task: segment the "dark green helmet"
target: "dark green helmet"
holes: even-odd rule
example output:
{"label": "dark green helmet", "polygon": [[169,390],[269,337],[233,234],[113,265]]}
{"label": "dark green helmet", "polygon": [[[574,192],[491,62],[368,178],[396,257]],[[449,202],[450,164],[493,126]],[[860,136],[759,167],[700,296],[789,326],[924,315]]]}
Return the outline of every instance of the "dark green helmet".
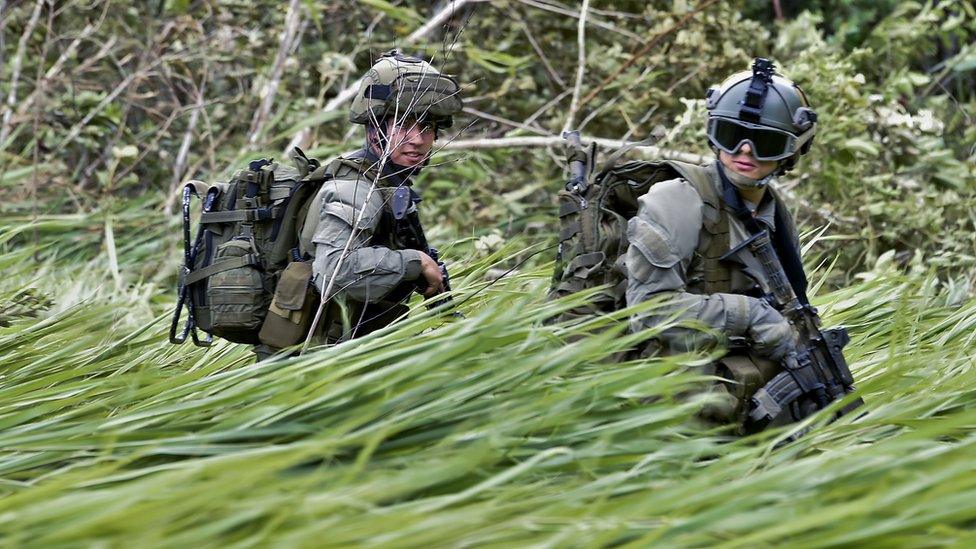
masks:
{"label": "dark green helmet", "polygon": [[730,153],[736,152],[743,142],[749,141],[755,157],[760,160],[783,160],[791,166],[798,156],[808,151],[816,131],[817,115],[810,107],[806,96],[795,83],[776,73],[773,63],[769,59],[755,58],[751,71],[744,71],[730,76],[720,86],[710,88],[706,96],[706,107],[708,111],[708,136],[712,146]]}
{"label": "dark green helmet", "polygon": [[442,74],[428,63],[418,58],[405,55],[395,49],[382,55],[364,76],[350,109],[350,121],[357,124],[375,123],[390,116],[400,117],[410,115],[433,121],[440,128],[450,127],[453,123],[453,116],[461,111],[463,106],[459,93],[459,86],[452,77]]}

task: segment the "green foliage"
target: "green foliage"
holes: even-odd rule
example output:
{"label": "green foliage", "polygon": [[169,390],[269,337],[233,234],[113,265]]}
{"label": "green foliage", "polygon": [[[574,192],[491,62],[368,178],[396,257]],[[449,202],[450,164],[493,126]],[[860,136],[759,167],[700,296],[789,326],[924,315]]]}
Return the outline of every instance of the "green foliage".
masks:
{"label": "green foliage", "polygon": [[[543,322],[571,303],[543,302],[550,266],[546,261],[487,287],[482,278],[489,269],[507,263],[520,242],[477,259],[470,243],[452,248],[457,286],[464,319],[431,317],[417,301],[410,319],[381,333],[301,357],[253,365],[244,347],[222,344],[208,350],[166,343],[167,313],[143,301],[152,284],[111,285],[104,252],[85,260],[44,262],[38,279],[29,249],[8,244],[17,225],[2,227],[0,299],[28,292],[52,311],[12,316],[0,331],[3,377],[0,386],[0,533],[9,543],[209,546],[233,544],[451,546],[492,543],[608,545],[629,542],[675,546],[783,544],[813,546],[876,544],[968,543],[971,520],[974,402],[971,389],[976,302],[932,277],[919,262],[906,275],[886,257],[856,285],[816,298],[829,324],[846,323],[854,335],[848,353],[866,403],[862,415],[828,423],[829,413],[810,419],[811,431],[796,443],[777,448],[784,431],[738,440],[699,427],[691,417],[701,402],[681,400],[707,354],[613,364],[610,356],[649,334],[623,337],[628,310],[576,327]],[[125,266],[140,255],[132,249],[122,255]]]}
{"label": "green foliage", "polygon": [[[305,150],[321,159],[359,146],[361,135],[326,105],[383,51],[395,46],[422,53],[462,80],[470,111],[438,142],[558,134],[566,120],[577,70],[577,2],[473,2],[420,43],[402,42],[444,3],[382,1],[301,3],[297,44],[285,52],[281,83],[267,120],[252,144],[250,133],[284,33],[286,3],[265,1],[160,1],[137,7],[117,0],[44,4],[32,28],[33,2],[6,3],[0,97],[15,93],[0,152],[0,481],[0,537],[12,545],[546,545],[918,546],[971,544],[974,401],[971,388],[976,322],[972,285],[976,264],[975,10],[971,2],[781,1],[785,18],[776,21],[771,2],[718,2],[691,16],[703,2],[593,2],[587,17],[582,103],[573,125],[596,137],[643,139],[659,127],[661,148],[711,155],[703,134],[705,88],[764,54],[802,85],[821,117],[814,149],[782,183],[795,193],[807,260],[827,324],[847,324],[854,338],[848,351],[867,413],[828,424],[828,413],[810,419],[811,432],[795,444],[777,448],[782,431],[738,441],[694,423],[697,405],[678,396],[696,383],[707,353],[615,365],[611,356],[643,336],[626,335],[627,310],[584,326],[546,324],[565,303],[545,303],[555,230],[554,197],[564,178],[558,147],[442,150],[418,181],[429,236],[450,263],[464,319],[432,318],[416,301],[409,320],[368,338],[278,362],[252,365],[247,349],[222,343],[206,351],[164,343],[180,255],[174,191],[186,179],[219,180],[252,156],[276,156],[303,129]],[[516,272],[491,285],[487,281],[517,264]]]}

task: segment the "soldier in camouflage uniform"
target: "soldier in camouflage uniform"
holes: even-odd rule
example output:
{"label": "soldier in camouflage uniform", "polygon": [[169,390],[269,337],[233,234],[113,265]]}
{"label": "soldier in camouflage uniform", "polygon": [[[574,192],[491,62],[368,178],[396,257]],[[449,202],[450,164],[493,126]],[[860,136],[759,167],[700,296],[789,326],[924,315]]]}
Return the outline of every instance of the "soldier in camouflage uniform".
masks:
{"label": "soldier in camouflage uniform", "polygon": [[462,110],[457,82],[423,61],[394,51],[383,55],[366,74],[351,106],[350,122],[366,126],[365,146],[334,161],[327,168],[330,177],[310,204],[300,236],[300,252],[314,256],[313,281],[327,305],[317,330],[320,341],[335,342],[360,336],[391,323],[407,309],[404,303],[415,290],[429,297],[445,290],[440,267],[424,250],[418,249],[418,231],[422,232],[416,210],[421,198],[412,187],[412,180],[428,162],[439,130],[452,125],[452,117]]}
{"label": "soldier in camouflage uniform", "polygon": [[[741,423],[749,397],[780,370],[779,361],[796,346],[789,322],[764,299],[770,288],[755,257],[739,244],[761,229],[770,231],[778,255],[797,294],[805,302],[806,280],[800,260],[797,230],[785,205],[771,185],[775,176],[786,172],[809,148],[816,129],[816,115],[795,83],[773,72],[772,62],[757,58],[752,71],[736,73],[707,93],[706,107],[708,111],[707,135],[717,159],[679,178],[655,184],[640,198],[638,214],[628,223],[629,247],[626,256],[628,282],[626,296],[629,305],[666,295],[666,306],[632,317],[631,330],[640,331],[674,318],[704,325],[727,336],[732,351],[710,371],[730,381],[716,384],[717,399],[704,412],[705,418],[722,423]],[[710,336],[692,328],[674,326],[663,331],[650,352],[682,352],[703,344]]]}

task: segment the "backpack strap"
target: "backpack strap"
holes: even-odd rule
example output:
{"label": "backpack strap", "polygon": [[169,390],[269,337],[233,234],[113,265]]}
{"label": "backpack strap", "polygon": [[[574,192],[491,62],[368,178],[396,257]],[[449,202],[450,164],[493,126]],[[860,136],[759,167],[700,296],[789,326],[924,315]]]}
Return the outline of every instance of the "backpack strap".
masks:
{"label": "backpack strap", "polygon": [[698,250],[703,262],[704,288],[705,293],[728,293],[731,289],[731,271],[720,259],[728,252],[730,244],[730,232],[728,214],[724,211],[718,190],[720,183],[717,178],[717,172],[709,165],[701,166],[675,161],[666,162],[695,188],[705,205],[703,228],[709,235],[708,241],[704,248]]}

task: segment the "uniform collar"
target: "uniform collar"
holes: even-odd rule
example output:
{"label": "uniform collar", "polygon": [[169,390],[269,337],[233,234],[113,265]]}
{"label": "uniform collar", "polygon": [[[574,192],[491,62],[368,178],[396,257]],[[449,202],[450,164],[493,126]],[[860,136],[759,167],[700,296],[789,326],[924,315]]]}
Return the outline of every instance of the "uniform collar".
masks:
{"label": "uniform collar", "polygon": [[755,206],[755,213],[740,196],[738,191],[726,174],[724,169],[720,162],[716,161],[715,165],[721,184],[721,194],[723,202],[740,221],[753,233],[758,232],[762,227],[771,231],[776,228],[775,213],[775,201],[772,192],[768,187],[759,204]]}

